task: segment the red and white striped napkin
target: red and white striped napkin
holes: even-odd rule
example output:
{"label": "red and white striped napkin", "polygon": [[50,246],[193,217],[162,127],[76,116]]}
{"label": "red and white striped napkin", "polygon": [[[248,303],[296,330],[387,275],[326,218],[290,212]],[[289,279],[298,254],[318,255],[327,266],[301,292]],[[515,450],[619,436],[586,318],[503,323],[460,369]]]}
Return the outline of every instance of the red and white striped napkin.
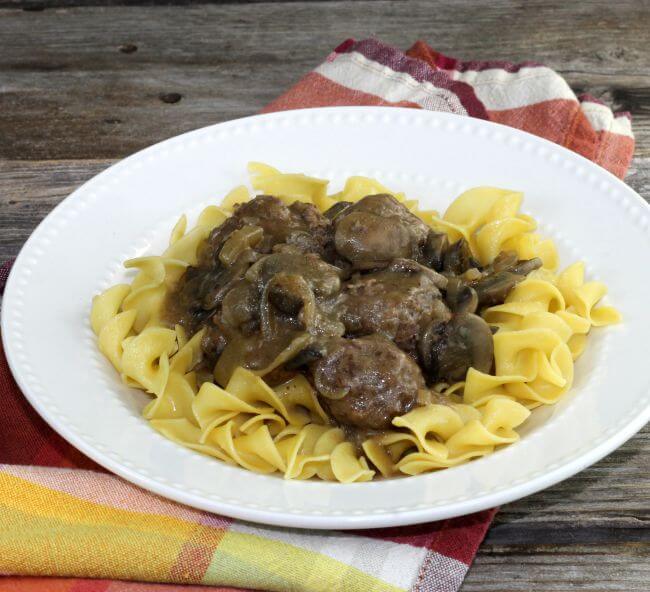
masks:
{"label": "red and white striped napkin", "polygon": [[517,128],[545,138],[577,152],[622,178],[630,165],[634,144],[629,113],[615,113],[600,101],[588,95],[577,97],[563,78],[552,69],[533,62],[517,64],[499,61],[462,61],[442,55],[421,41],[416,42],[406,53],[373,39],[359,41],[347,40],[337,47],[323,63],[265,109],[269,111],[340,105],[369,105],[409,107],[448,112],[485,119]]}

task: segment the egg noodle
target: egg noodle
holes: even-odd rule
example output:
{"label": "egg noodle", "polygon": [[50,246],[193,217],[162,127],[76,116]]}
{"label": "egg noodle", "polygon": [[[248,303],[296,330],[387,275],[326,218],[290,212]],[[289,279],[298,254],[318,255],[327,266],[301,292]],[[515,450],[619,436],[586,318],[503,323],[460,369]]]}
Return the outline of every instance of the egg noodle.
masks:
{"label": "egg noodle", "polygon": [[441,218],[435,211],[419,211],[417,201],[393,192],[372,179],[357,176],[349,178],[341,192],[327,195],[328,181],[297,174],[283,174],[266,164],[249,164],[253,192],[275,195],[288,204],[297,200],[314,204],[322,213],[340,200],[354,202],[370,194],[389,193],[436,231],[444,231],[452,242],[465,237],[480,264],[488,264],[503,250],[515,251],[520,259],[540,258],[544,264],[513,289],[504,303],[482,311],[486,322],[500,329],[494,336],[494,376],[470,368],[464,382],[434,387],[450,404],[426,404],[393,419],[394,429],[363,442],[364,456],[359,456],[340,428],[331,425],[308,380],[301,374],[272,389],[256,372],[239,367],[226,384],[198,383],[194,369],[202,359],[201,340],[203,331],[187,336],[182,327],[169,328],[161,319],[165,296],[189,266],[196,265],[198,245],[231,214],[234,205],[251,199],[251,193],[244,185],[231,191],[219,206],[207,206],[199,216],[196,226],[187,232],[187,219],[183,215],[172,231],[169,246],[162,255],[127,260],[124,267],[138,271],[132,283],[113,286],[93,299],[91,321],[100,349],[128,385],[145,391],[153,397],[142,413],[155,429],[175,442],[218,459],[260,473],[281,472],[287,479],[321,479],[346,483],[372,480],[374,476],[412,475],[456,465],[487,454],[520,438],[516,430],[537,406],[553,404],[572,387],[575,360],[583,353],[590,328],[618,322],[621,315],[611,306],[596,306],[607,290],[601,282],[584,282],[584,263],[576,263],[558,274],[558,257],[553,241],[538,236],[534,219],[519,212],[523,193],[489,187],[472,188],[456,198]]}

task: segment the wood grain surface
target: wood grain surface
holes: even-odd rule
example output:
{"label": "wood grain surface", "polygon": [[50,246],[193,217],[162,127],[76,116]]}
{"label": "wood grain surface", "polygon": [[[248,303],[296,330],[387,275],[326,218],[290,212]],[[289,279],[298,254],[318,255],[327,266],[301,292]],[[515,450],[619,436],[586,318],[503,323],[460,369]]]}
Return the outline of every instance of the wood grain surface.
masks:
{"label": "wood grain surface", "polygon": [[[419,37],[443,52],[463,58],[541,61],[561,72],[577,92],[589,92],[619,109],[631,110],[637,142],[636,158],[626,182],[647,199],[650,195],[650,3],[645,0],[586,2],[373,1],[255,2],[194,3],[171,0],[160,6],[152,2],[0,0],[0,262],[14,256],[35,226],[62,199],[84,181],[131,152],[172,135],[209,124],[254,113],[302,76],[344,38],[374,36],[405,49]],[[601,462],[556,486],[502,508],[463,586],[465,592],[597,590],[646,591],[650,589],[650,428],[646,429]]]}

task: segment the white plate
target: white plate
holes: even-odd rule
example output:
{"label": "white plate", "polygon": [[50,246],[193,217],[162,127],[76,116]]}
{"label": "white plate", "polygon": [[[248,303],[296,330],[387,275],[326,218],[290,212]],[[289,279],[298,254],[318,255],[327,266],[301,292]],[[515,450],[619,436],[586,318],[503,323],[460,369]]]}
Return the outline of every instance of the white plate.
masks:
{"label": "white plate", "polygon": [[[189,505],[243,519],[287,526],[317,528],[351,528],[401,525],[451,517],[502,504],[539,490],[578,472],[621,445],[646,423],[650,416],[647,344],[650,327],[645,291],[650,283],[648,205],[625,184],[584,158],[530,134],[479,120],[417,110],[386,108],[332,108],[287,112],[253,117],[205,128],[165,141],[125,159],[85,184],[59,205],[34,232],[19,255],[6,288],[2,317],[2,333],[9,363],[20,386],[32,405],[57,432],[101,465],[144,488]],[[421,200],[424,207],[442,210],[463,190],[474,185],[497,185],[525,191],[524,209],[540,221],[541,231],[556,240],[564,265],[584,258],[590,278],[607,282],[611,300],[624,314],[624,324],[592,332],[587,351],[577,364],[575,387],[557,406],[536,410],[522,431],[522,440],[491,455],[459,467],[421,476],[347,485],[321,482],[293,482],[232,467],[170,442],[154,431],[139,415],[148,397],[122,385],[109,363],[99,353],[88,321],[91,297],[110,285],[130,278],[121,265],[125,259],[162,252],[174,223],[183,211],[192,218],[206,205],[217,202],[228,190],[244,181],[247,161],[265,161],[283,170],[304,172],[333,180],[335,186],[351,174],[365,174]]]}

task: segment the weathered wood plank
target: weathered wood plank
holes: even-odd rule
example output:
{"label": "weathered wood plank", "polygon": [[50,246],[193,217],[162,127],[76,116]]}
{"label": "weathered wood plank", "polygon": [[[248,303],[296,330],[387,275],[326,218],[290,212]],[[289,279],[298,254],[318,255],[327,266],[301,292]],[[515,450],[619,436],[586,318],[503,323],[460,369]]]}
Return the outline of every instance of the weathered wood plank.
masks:
{"label": "weathered wood plank", "polygon": [[650,575],[650,553],[647,545],[630,544],[617,546],[605,545],[571,545],[516,547],[493,550],[487,544],[482,547],[461,588],[462,592],[565,592],[577,590],[591,592],[617,591],[626,592],[647,592]]}
{"label": "weathered wood plank", "polygon": [[108,166],[113,161],[66,161],[33,163],[0,161],[0,263],[16,256],[20,248],[40,221],[65,197],[81,184]]}
{"label": "weathered wood plank", "polygon": [[[208,124],[254,113],[321,61],[334,46],[347,37],[375,36],[404,48],[419,37],[428,39],[437,49],[460,57],[542,61],[561,71],[578,91],[588,91],[609,101],[617,108],[633,110],[638,137],[650,137],[650,84],[647,74],[647,49],[648,3],[635,0],[616,2],[484,2],[478,11],[475,2],[445,0],[433,6],[427,1],[397,2],[382,0],[371,2],[285,2],[179,6],[112,6],[55,8],[38,12],[3,8],[0,24],[0,158],[25,159],[118,158],[161,139]],[[650,156],[650,146],[641,141],[638,155]],[[171,92],[181,95],[176,103],[163,102]]]}

